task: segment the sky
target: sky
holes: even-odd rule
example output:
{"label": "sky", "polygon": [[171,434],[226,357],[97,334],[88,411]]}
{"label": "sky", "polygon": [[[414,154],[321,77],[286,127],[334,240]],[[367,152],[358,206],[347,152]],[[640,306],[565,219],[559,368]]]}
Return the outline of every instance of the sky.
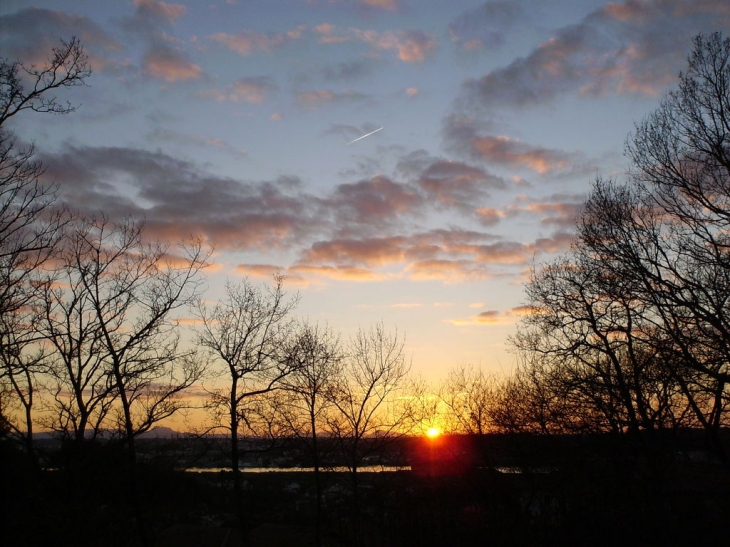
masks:
{"label": "sky", "polygon": [[296,315],[334,328],[345,338],[377,322],[404,337],[414,373],[436,381],[457,365],[472,364],[494,373],[509,373],[517,362],[508,342],[526,308],[524,289],[531,268],[568,251],[582,203],[596,177],[624,180],[628,165],[622,149],[635,124],[654,109],[685,66],[693,35],[730,29],[730,4],[725,0],[550,0],[224,0],[165,2],[153,0],[1,0],[0,5],[0,57],[40,65],[60,39],[80,38],[94,72],[86,84],[57,94],[79,108],[66,116],[25,113],[12,126],[22,144],[33,142],[46,167],[45,180],[58,184],[59,200],[87,213],[103,212],[111,219],[146,218],[146,235],[175,243],[198,235],[214,248],[215,266],[208,270],[206,298],[214,302],[227,279],[267,283],[276,269],[286,276],[285,289],[301,296]]}

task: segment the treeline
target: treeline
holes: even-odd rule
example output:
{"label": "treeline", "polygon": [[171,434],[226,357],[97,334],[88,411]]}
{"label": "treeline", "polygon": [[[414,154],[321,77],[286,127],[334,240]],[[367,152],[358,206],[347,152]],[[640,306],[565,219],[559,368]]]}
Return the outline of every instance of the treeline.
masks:
{"label": "treeline", "polygon": [[678,87],[667,94],[655,111],[637,125],[625,144],[630,164],[627,183],[598,178],[588,196],[571,251],[566,256],[534,269],[527,290],[530,311],[513,341],[523,360],[507,387],[512,404],[504,409],[503,423],[512,428],[544,433],[593,431],[632,432],[696,427],[704,429],[717,455],[726,458],[717,433],[728,424],[730,361],[730,41],[717,33],[696,37],[686,71],[680,74]]}

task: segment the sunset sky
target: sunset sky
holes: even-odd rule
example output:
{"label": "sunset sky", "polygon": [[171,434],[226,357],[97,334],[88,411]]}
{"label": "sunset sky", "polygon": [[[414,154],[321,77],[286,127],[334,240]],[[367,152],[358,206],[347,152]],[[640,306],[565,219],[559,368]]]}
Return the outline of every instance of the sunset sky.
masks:
{"label": "sunset sky", "polygon": [[[113,221],[130,215],[147,219],[147,235],[176,242],[199,234],[216,247],[207,298],[216,299],[226,278],[266,282],[276,268],[287,276],[286,289],[302,294],[298,314],[329,325],[346,336],[378,321],[406,336],[406,350],[415,372],[436,380],[456,365],[470,363],[495,372],[510,372],[516,359],[507,349],[525,302],[523,286],[531,267],[568,249],[575,219],[595,177],[623,179],[628,164],[621,151],[635,123],[651,112],[684,67],[695,33],[730,30],[730,3],[725,0],[640,0],[621,2],[594,0],[220,0],[174,2],[148,0],[3,0],[0,4],[0,56],[40,65],[60,38],[79,37],[94,69],[87,85],[58,95],[81,107],[67,117],[25,113],[11,126],[21,141],[35,143],[49,180],[58,183],[60,199],[85,212],[105,212]],[[349,142],[381,127],[378,132],[356,142]]]}

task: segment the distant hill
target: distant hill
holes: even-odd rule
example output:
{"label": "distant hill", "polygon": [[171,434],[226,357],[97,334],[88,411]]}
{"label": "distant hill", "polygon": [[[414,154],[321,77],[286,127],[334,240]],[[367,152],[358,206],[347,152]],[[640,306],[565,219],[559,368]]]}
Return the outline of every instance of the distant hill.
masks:
{"label": "distant hill", "polygon": [[139,438],[173,438],[178,437],[180,433],[171,428],[163,426],[157,426],[146,432],[139,435]]}

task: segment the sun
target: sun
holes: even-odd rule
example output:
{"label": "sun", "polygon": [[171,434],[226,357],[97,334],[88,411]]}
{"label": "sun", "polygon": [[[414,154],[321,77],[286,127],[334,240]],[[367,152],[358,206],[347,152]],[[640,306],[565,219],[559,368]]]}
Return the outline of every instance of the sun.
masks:
{"label": "sun", "polygon": [[430,438],[434,438],[440,435],[440,433],[441,433],[439,429],[434,427],[430,427],[426,432],[426,435]]}

